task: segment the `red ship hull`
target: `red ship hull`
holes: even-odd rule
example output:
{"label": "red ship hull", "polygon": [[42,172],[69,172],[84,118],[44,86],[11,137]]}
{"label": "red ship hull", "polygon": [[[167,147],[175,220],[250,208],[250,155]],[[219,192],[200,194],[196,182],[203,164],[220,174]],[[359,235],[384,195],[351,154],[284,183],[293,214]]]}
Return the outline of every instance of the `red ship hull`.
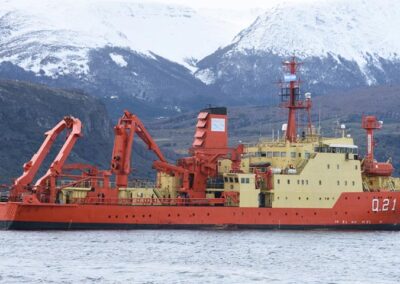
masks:
{"label": "red ship hull", "polygon": [[400,210],[397,202],[400,198],[400,192],[376,192],[364,193],[343,193],[332,208],[252,208],[205,206],[124,206],[120,205],[44,204],[30,204],[14,202],[0,203],[0,229],[37,230],[58,229],[62,230],[101,229],[148,229],[163,228],[180,229],[215,228],[264,229],[341,229],[400,230]]}

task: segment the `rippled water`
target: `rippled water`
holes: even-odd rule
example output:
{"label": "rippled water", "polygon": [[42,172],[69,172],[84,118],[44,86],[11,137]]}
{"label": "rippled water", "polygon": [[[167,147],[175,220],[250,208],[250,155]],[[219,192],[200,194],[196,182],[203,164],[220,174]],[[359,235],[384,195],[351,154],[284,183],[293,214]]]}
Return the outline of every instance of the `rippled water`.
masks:
{"label": "rippled water", "polygon": [[400,283],[400,232],[352,232],[330,231],[205,231],[141,230],[139,231],[87,231],[65,232],[32,232],[0,231],[0,282],[9,283],[181,283],[359,283]]}

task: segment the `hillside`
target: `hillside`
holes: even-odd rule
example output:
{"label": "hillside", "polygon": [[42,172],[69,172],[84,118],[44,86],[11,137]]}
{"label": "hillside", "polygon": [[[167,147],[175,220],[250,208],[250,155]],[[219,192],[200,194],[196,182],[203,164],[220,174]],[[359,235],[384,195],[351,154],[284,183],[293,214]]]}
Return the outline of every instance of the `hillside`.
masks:
{"label": "hillside", "polygon": [[[2,136],[0,143],[0,183],[10,183],[12,178],[19,176],[22,172],[22,165],[31,158],[43,141],[45,131],[52,128],[66,115],[71,115],[80,119],[83,124],[83,137],[78,140],[67,162],[79,162],[93,164],[104,169],[109,169],[113,140],[113,127],[104,105],[99,100],[85,94],[76,92],[50,88],[25,82],[0,80],[0,129]],[[142,144],[137,143],[134,145],[133,166],[136,170],[134,174],[144,177],[150,177],[153,173],[151,169],[152,154],[147,152]],[[60,147],[65,134],[63,133],[58,138],[43,166],[42,174]]]}

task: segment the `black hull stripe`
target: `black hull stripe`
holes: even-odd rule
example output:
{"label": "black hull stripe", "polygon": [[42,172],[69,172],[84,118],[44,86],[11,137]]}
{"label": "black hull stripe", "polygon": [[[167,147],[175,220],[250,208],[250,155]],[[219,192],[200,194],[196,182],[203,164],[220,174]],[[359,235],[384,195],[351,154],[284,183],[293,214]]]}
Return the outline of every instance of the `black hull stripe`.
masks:
{"label": "black hull stripe", "polygon": [[260,225],[248,224],[226,225],[204,224],[195,225],[193,224],[131,224],[109,223],[72,223],[50,222],[35,222],[13,221],[0,221],[0,230],[123,230],[146,229],[182,229],[189,230],[210,229],[214,230],[218,229],[229,230],[276,230],[280,229],[285,230],[319,230],[323,229],[332,230],[377,230],[400,231],[400,224],[362,224],[358,225],[354,224],[348,225],[281,225],[264,224]]}

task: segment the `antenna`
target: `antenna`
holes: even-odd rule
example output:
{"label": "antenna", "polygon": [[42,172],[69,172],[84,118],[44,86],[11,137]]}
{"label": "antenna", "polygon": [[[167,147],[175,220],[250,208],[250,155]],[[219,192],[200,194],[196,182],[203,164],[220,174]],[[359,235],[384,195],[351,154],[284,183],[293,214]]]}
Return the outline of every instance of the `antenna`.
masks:
{"label": "antenna", "polygon": [[[291,59],[292,60],[283,62],[283,68],[284,72],[283,81],[281,81],[281,106],[289,110],[288,117],[286,135],[286,140],[290,142],[296,142],[297,138],[297,124],[296,109],[306,109],[309,113],[312,106],[311,95],[309,92],[305,100],[300,100],[300,80],[297,74],[299,64],[296,60],[294,55]],[[309,122],[309,127],[311,130],[311,121]],[[309,114],[309,119],[311,120],[311,116]]]}

